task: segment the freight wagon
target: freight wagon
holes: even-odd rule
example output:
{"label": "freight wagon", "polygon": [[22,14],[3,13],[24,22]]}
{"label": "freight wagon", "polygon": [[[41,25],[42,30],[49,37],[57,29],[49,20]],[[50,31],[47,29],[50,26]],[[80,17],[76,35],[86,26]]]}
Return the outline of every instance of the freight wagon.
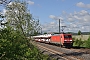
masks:
{"label": "freight wagon", "polygon": [[34,40],[38,42],[45,42],[49,43],[50,39],[52,35],[53,34],[45,34],[43,35],[33,36]]}

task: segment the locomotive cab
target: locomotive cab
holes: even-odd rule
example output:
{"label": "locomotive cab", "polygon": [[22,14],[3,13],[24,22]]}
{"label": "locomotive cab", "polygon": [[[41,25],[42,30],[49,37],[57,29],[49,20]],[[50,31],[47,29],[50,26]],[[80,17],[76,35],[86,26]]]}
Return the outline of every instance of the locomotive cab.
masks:
{"label": "locomotive cab", "polygon": [[72,39],[72,35],[70,34],[62,34],[60,35],[61,37],[61,43],[63,46],[72,47],[73,43]]}

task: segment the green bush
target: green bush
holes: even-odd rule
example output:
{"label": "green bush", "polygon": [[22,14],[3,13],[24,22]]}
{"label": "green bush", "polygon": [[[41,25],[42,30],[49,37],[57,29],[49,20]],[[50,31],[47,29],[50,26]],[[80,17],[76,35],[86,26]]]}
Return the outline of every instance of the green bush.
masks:
{"label": "green bush", "polygon": [[31,44],[29,40],[25,39],[25,38],[19,31],[11,30],[10,28],[6,28],[1,30],[0,31],[0,60],[46,60],[47,58],[48,57],[44,55],[40,53],[40,52],[35,46]]}
{"label": "green bush", "polygon": [[90,36],[87,40],[83,40],[83,42],[81,39],[77,39],[73,38],[74,41],[73,46],[83,47],[90,48]]}
{"label": "green bush", "polygon": [[85,46],[86,44],[86,48],[90,48],[90,38],[89,36],[88,41],[87,39]]}
{"label": "green bush", "polygon": [[74,46],[82,47],[84,42],[80,39],[81,40],[77,39],[75,40],[74,41]]}

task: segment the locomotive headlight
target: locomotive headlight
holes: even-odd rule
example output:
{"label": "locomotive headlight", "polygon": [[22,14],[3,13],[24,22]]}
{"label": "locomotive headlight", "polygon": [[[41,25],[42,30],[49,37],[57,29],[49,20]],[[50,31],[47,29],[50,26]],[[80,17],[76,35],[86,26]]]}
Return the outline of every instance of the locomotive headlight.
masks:
{"label": "locomotive headlight", "polygon": [[63,40],[66,41],[68,40]]}
{"label": "locomotive headlight", "polygon": [[71,39],[70,41],[72,41]]}

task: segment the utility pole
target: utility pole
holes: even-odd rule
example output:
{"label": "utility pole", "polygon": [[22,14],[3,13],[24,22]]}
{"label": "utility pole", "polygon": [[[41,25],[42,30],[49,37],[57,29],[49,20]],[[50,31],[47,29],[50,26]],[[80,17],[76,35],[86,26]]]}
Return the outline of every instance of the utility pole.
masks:
{"label": "utility pole", "polygon": [[60,18],[59,20],[59,34],[60,32]]}
{"label": "utility pole", "polygon": [[[60,33],[60,18],[59,20],[59,35]],[[61,46],[61,35],[60,37],[60,48]]]}

